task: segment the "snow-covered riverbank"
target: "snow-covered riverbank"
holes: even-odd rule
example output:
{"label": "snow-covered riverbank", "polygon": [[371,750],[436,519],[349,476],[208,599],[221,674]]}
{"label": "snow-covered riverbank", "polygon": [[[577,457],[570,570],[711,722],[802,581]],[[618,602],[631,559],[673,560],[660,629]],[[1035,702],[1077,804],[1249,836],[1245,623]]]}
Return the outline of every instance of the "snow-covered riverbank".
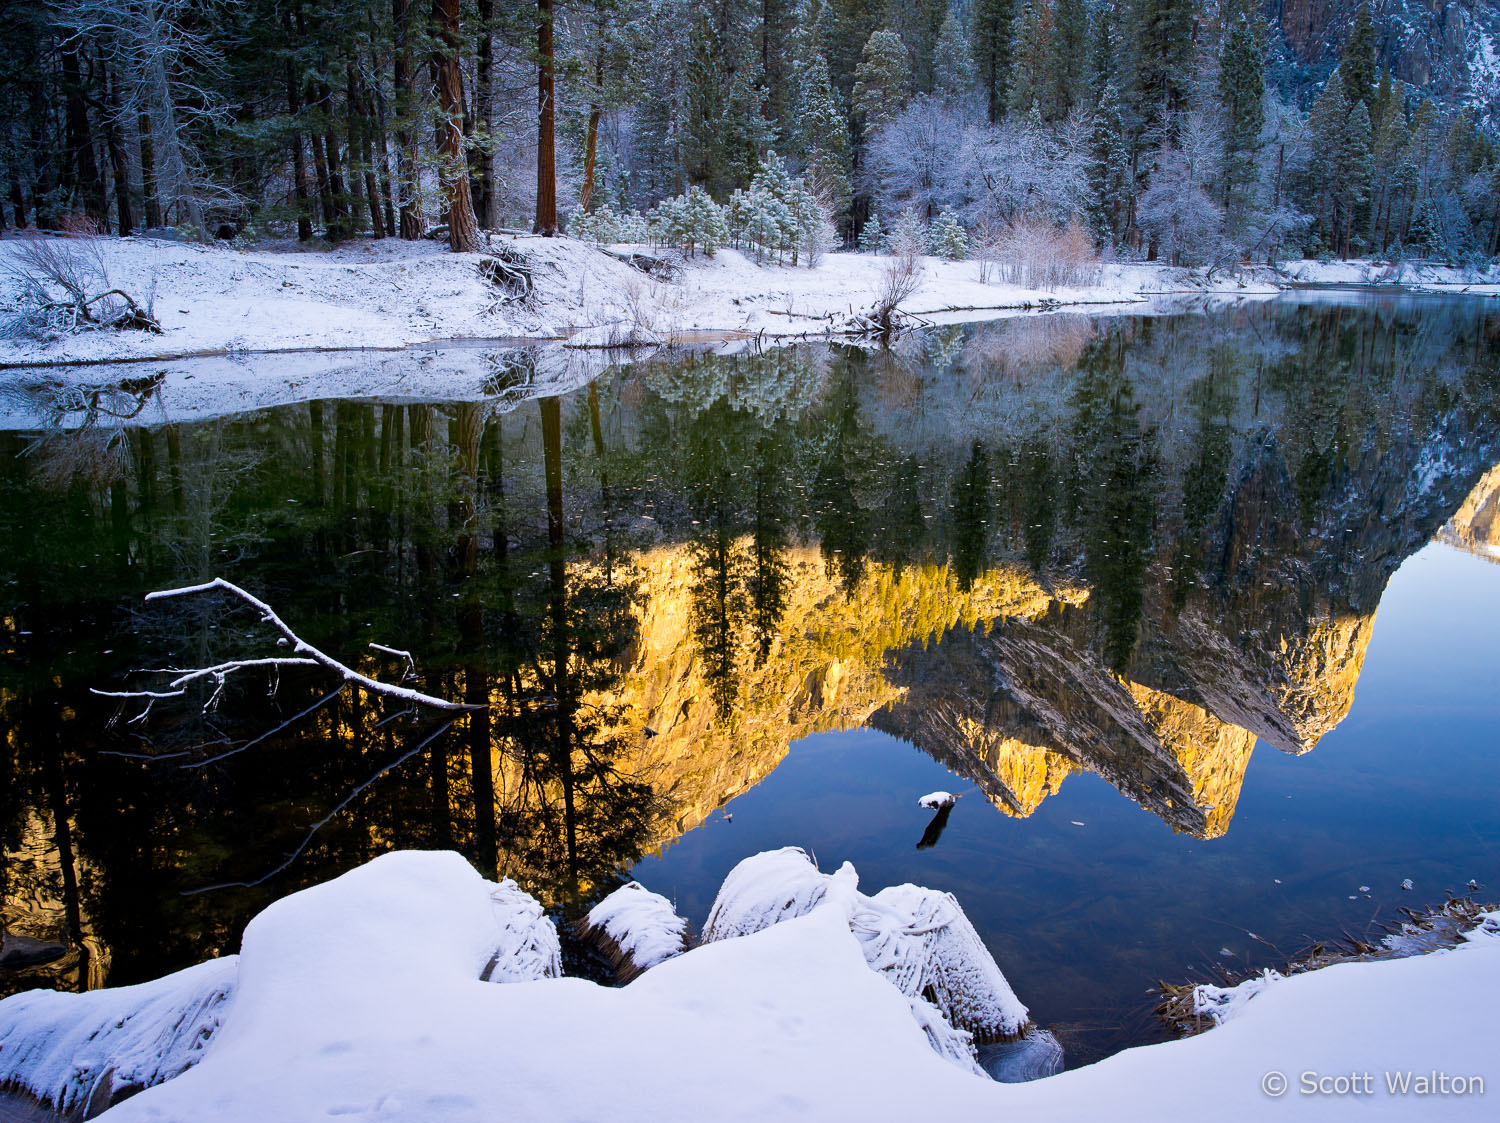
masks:
{"label": "snow-covered riverbank", "polygon": [[[556,976],[556,936],[524,894],[485,882],[453,853],[397,853],[271,906],[247,928],[240,957],[223,961],[204,987],[200,968],[136,989],[142,1013],[187,1002],[174,1034],[201,1016],[216,1026],[205,1046],[183,1042],[177,1066],[197,1049],[200,1063],[110,1109],[107,1120],[307,1120],[329,1118],[435,1121],[574,1118],[635,1120],[912,1119],[937,1110],[957,1118],[1158,1119],[1188,1109],[1235,1121],[1300,1110],[1305,1118],[1490,1118],[1486,1084],[1495,1079],[1492,1012],[1500,993],[1500,925],[1494,915],[1459,948],[1405,960],[1343,965],[1280,981],[1240,1004],[1223,1026],[1187,1040],[1129,1050],[1096,1065],[1021,1085],[999,1085],[937,1055],[892,976],[874,972],[854,919],[860,897],[833,891],[842,874],[827,879],[823,899],[749,935],[734,934],[664,961],[621,989]],[[64,1035],[40,1041],[40,1028],[104,1019],[128,1037],[131,990],[81,996],[20,995],[0,1005],[0,1059],[12,1084],[64,1085],[101,1061]],[[155,1058],[131,1055],[113,1080],[144,1076]],[[221,994],[232,974],[232,994],[205,1013],[193,996]]]}
{"label": "snow-covered riverbank", "polygon": [[[531,297],[512,300],[479,272],[480,255],[454,255],[435,242],[358,241],[327,251],[301,251],[290,245],[250,250],[141,238],[92,240],[100,275],[96,288],[117,287],[152,307],[163,332],[95,330],[44,340],[22,337],[0,338],[0,364],[94,361],[219,352],[237,353],[305,348],[394,348],[437,340],[577,337],[582,341],[634,334],[662,340],[710,333],[765,338],[823,335],[875,304],[890,258],[830,253],[814,268],[758,263],[733,249],[680,261],[670,278],[652,277],[615,257],[575,240],[496,236],[493,243],[525,254],[535,286]],[[1393,269],[1360,263],[1294,263],[1281,273],[1265,269],[1205,278],[1200,272],[1142,264],[1104,264],[1089,285],[1045,291],[980,280],[981,264],[926,258],[919,287],[901,308],[934,322],[981,319],[1039,305],[1137,302],[1163,293],[1214,292],[1245,296],[1274,294],[1291,279],[1459,285],[1476,277],[1458,270]],[[0,307],[14,307],[19,299],[22,238],[0,238]]]}

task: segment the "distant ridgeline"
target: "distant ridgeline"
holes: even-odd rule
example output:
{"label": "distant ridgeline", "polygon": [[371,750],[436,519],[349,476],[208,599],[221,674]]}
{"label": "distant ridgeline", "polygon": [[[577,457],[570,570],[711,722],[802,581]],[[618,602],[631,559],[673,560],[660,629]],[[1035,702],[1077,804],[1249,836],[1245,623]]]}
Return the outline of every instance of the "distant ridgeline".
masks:
{"label": "distant ridgeline", "polygon": [[454,250],[484,250],[483,229],[518,228],[606,242],[660,241],[688,250],[754,245],[765,259],[804,261],[834,242],[876,253],[894,233],[955,259],[971,252],[1003,257],[1049,226],[1127,256],[1193,266],[1320,255],[1475,260],[1500,251],[1500,14],[1489,0],[860,0],[617,0],[555,25],[552,0],[529,6],[376,0],[324,0],[320,3],[62,0],[9,7],[0,45],[0,226],[132,232],[148,229],[199,239],[445,237]]}
{"label": "distant ridgeline", "polygon": [[[1053,316],[929,331],[883,353],[818,347],[643,362],[561,398],[428,404],[326,400],[187,425],[131,423],[0,436],[0,575],[17,607],[0,621],[5,924],[30,935],[82,932],[96,962],[65,961],[74,985],[94,979],[113,948],[112,983],[149,977],[232,945],[239,925],[268,899],[397,846],[454,846],[559,905],[583,903],[623,865],[677,836],[775,769],[796,737],[867,724],[903,737],[972,780],[1007,815],[1028,815],[1074,771],[1094,771],[1179,831],[1210,838],[1227,830],[1254,742],[1307,752],[1346,715],[1388,576],[1462,509],[1492,507],[1492,487],[1463,505],[1500,456],[1500,318],[1482,301],[1404,299],[1348,305],[1274,303],[1204,317]],[[309,641],[394,682],[405,662],[367,644],[410,650],[421,690],[489,705],[423,745],[442,723],[295,667],[231,679],[202,714],[214,687],[144,708],[89,693],[141,680],[134,668],[212,664],[275,652],[274,638],[227,599],[141,603],[144,592],[221,575],[256,591]],[[301,855],[271,887],[257,882],[295,851]],[[227,882],[245,886],[189,897],[179,892]]]}

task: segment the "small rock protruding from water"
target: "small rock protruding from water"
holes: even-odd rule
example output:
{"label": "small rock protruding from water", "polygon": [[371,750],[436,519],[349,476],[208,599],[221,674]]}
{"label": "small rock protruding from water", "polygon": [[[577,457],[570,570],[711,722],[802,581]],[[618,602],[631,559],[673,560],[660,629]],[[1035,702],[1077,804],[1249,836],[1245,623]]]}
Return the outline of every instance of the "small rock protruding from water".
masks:
{"label": "small rock protruding from water", "polygon": [[0,970],[17,970],[53,962],[67,954],[67,947],[60,943],[39,940],[15,934],[3,933],[0,937]]}

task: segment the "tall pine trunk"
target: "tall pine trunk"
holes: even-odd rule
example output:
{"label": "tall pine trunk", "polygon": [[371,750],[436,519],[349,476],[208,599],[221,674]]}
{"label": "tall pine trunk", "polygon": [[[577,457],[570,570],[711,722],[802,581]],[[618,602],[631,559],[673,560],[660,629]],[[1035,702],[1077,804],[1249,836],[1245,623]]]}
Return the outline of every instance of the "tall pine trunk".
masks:
{"label": "tall pine trunk", "polygon": [[459,26],[459,0],[433,0],[432,15],[435,44],[431,65],[439,106],[437,128],[440,163],[439,172],[447,214],[450,248],[456,252],[477,252],[481,246],[468,180],[463,131],[464,109],[462,76],[459,60],[462,43]]}
{"label": "tall pine trunk", "polygon": [[82,203],[85,214],[103,229],[108,224],[108,205],[106,187],[96,156],[89,123],[79,50],[79,40],[75,38],[62,46],[61,55],[65,92],[65,136],[68,155],[68,174],[75,192],[75,200]]}
{"label": "tall pine trunk", "polygon": [[142,194],[145,223],[148,229],[162,227],[163,219],[157,181],[155,158],[155,148],[150,116],[143,111],[138,114],[137,127],[142,179]]}
{"label": "tall pine trunk", "polygon": [[412,128],[413,98],[413,66],[410,44],[412,16],[411,0],[393,0],[394,51],[393,62],[396,125],[395,134],[397,166],[397,192],[400,202],[399,234],[402,239],[415,240],[422,238],[425,232],[417,170],[418,156],[415,134]]}
{"label": "tall pine trunk", "polygon": [[538,134],[536,216],[533,231],[550,237],[558,232],[556,189],[555,144],[554,30],[552,0],[538,0]]}
{"label": "tall pine trunk", "polygon": [[475,94],[475,118],[483,140],[475,149],[478,166],[478,189],[476,201],[479,219],[486,228],[493,229],[499,226],[498,205],[494,169],[494,148],[492,135],[495,93],[492,22],[494,17],[494,0],[479,0],[477,9],[480,25],[477,47]]}
{"label": "tall pine trunk", "polygon": [[[311,195],[306,157],[301,132],[294,131],[290,138],[293,157],[294,177],[293,187],[298,219],[298,240],[304,242],[311,240],[313,234],[311,212]],[[293,63],[288,57],[285,68],[289,116],[295,122],[299,120],[302,110],[302,102]],[[286,27],[291,39],[293,27],[290,15],[286,19]]]}
{"label": "tall pine trunk", "polygon": [[594,97],[590,105],[586,137],[583,179],[579,202],[580,210],[586,213],[593,210],[592,203],[597,155],[597,137],[602,118],[604,63],[601,46],[601,54],[595,61],[594,84]]}
{"label": "tall pine trunk", "polygon": [[115,190],[118,229],[121,237],[126,237],[133,233],[134,225],[130,192],[128,164],[118,122],[121,115],[117,78],[106,69],[105,75],[109,111],[106,120],[106,137],[112,168]]}

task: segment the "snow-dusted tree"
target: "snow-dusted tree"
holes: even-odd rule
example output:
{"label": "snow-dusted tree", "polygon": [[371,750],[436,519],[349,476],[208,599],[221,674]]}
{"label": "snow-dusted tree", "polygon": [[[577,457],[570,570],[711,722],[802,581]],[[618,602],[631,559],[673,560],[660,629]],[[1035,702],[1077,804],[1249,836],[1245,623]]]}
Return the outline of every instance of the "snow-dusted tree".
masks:
{"label": "snow-dusted tree", "polygon": [[925,252],[928,241],[928,225],[912,208],[906,208],[899,213],[893,223],[887,241],[891,254],[898,256],[919,256]]}
{"label": "snow-dusted tree", "polygon": [[118,76],[118,100],[110,107],[119,125],[134,127],[140,119],[149,117],[156,189],[179,221],[188,223],[207,241],[209,234],[206,207],[237,202],[233,193],[209,172],[200,147],[211,132],[230,121],[232,107],[224,104],[216,90],[216,80],[224,74],[223,55],[215,44],[198,31],[204,15],[222,16],[235,0],[71,0],[59,13],[60,22],[76,44],[90,44]]}
{"label": "snow-dusted tree", "polygon": [[1181,149],[1165,146],[1157,152],[1149,183],[1140,200],[1138,223],[1154,247],[1158,257],[1175,265],[1194,265],[1208,263],[1221,251],[1223,211],[1205,189],[1201,178],[1188,155]]}
{"label": "snow-dusted tree", "polygon": [[856,69],[852,104],[854,112],[867,134],[894,119],[910,96],[912,79],[910,54],[899,36],[893,31],[881,29],[872,33],[864,46],[862,59]]}
{"label": "snow-dusted tree", "polygon": [[1112,82],[1105,87],[1103,96],[1093,115],[1089,146],[1090,217],[1097,232],[1111,243],[1122,244],[1130,223],[1134,188],[1127,130],[1116,86]]}
{"label": "snow-dusted tree", "polygon": [[1220,170],[1221,200],[1225,207],[1231,232],[1244,231],[1254,200],[1254,188],[1258,167],[1255,156],[1265,121],[1264,101],[1265,27],[1258,14],[1241,13],[1234,19],[1225,35],[1221,53],[1218,92],[1225,122],[1222,165]]}
{"label": "snow-dusted tree", "polygon": [[1043,215],[1053,221],[1065,221],[1086,211],[1089,159],[1088,136],[1076,115],[1061,129],[1048,129],[1032,119],[988,129],[976,128],[965,131],[963,148],[956,166],[963,178],[960,193],[965,200],[964,214],[972,226],[1005,222],[1025,211]]}
{"label": "snow-dusted tree", "polygon": [[906,207],[916,207],[926,219],[934,216],[945,207],[962,206],[966,201],[962,196],[963,170],[960,159],[965,137],[962,111],[955,105],[934,97],[917,97],[896,117],[868,139],[862,171],[862,185],[887,215]]}
{"label": "snow-dusted tree", "polygon": [[711,256],[727,239],[727,216],[723,207],[715,203],[704,188],[695,185],[684,195],[675,200],[666,219],[666,231],[669,242],[693,255],[701,248],[706,256]]}
{"label": "snow-dusted tree", "polygon": [[878,213],[872,213],[865,223],[860,232],[858,244],[860,252],[872,254],[879,254],[883,247],[884,238]]}
{"label": "snow-dusted tree", "polygon": [[963,226],[954,212],[946,209],[939,217],[932,230],[932,244],[934,253],[949,260],[956,261],[965,260],[968,256],[968,238]]}

